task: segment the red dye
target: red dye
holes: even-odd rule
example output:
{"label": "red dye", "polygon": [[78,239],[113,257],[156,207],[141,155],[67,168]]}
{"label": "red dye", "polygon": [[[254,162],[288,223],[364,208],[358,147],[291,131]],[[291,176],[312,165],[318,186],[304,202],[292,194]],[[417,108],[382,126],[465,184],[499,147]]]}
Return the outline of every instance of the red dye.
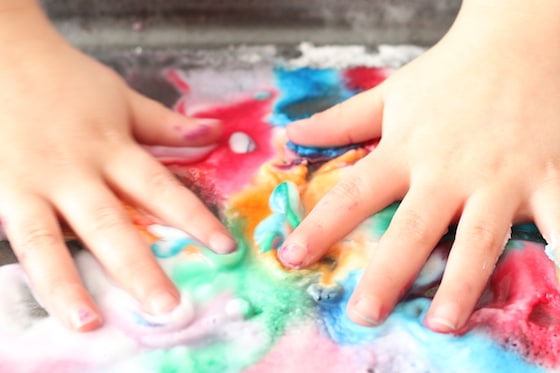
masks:
{"label": "red dye", "polygon": [[187,111],[187,107],[186,100],[185,96],[178,100],[174,107],[174,110],[181,113],[186,113]]}
{"label": "red dye", "polygon": [[[234,104],[211,108],[204,111],[197,112],[195,116],[205,118],[215,118],[221,120],[223,125],[222,137],[217,147],[203,162],[195,164],[182,164],[179,160],[165,163],[187,186],[195,188],[201,198],[207,202],[212,199],[220,201],[232,193],[241,189],[250,181],[257,170],[275,154],[272,142],[272,126],[266,122],[266,117],[270,114],[275,95],[272,94],[270,98],[263,100],[248,99]],[[228,144],[232,133],[241,132],[245,134],[255,143],[254,150],[246,153],[235,153]],[[185,105],[181,105],[179,109],[186,109]]]}
{"label": "red dye", "polygon": [[190,86],[181,74],[179,70],[175,69],[166,69],[163,73],[165,78],[180,92],[184,94],[189,93],[191,90]]}
{"label": "red dye", "polygon": [[353,67],[343,71],[342,77],[346,87],[350,90],[359,92],[362,91],[367,90],[376,86],[387,78],[390,73],[387,69],[382,68],[362,67]]}
{"label": "red dye", "polygon": [[523,242],[525,249],[510,249],[504,256],[497,267],[489,283],[489,288],[491,300],[472,315],[466,330],[481,326],[492,338],[506,347],[516,350],[519,354],[529,360],[550,368],[560,366],[560,293],[554,265],[547,257],[541,245]]}

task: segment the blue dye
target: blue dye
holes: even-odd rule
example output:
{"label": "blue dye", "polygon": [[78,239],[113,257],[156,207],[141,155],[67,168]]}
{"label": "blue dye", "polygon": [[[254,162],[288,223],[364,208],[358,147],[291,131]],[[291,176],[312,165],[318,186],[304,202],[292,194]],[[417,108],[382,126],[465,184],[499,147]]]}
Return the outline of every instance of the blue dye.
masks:
{"label": "blue dye", "polygon": [[344,87],[339,71],[332,69],[313,69],[311,68],[289,69],[279,67],[274,70],[275,75],[276,85],[281,93],[280,97],[276,103],[270,120],[273,125],[284,126],[296,120],[307,118],[316,113],[324,110],[351,97],[352,93]]}
{"label": "blue dye", "polygon": [[154,255],[158,258],[164,259],[173,257],[181,252],[186,246],[193,245],[198,245],[195,241],[189,238],[180,238],[173,240],[160,240],[155,242],[151,245],[151,249]]}
{"label": "blue dye", "polygon": [[[367,327],[355,324],[347,316],[346,309],[350,296],[363,272],[355,271],[348,275],[339,285],[346,290],[342,294],[339,302],[318,302],[318,306],[324,321],[324,327],[331,338],[340,345],[349,345],[370,344],[399,329],[403,329],[403,338],[409,338],[412,342],[409,349],[405,340],[396,347],[398,353],[402,356],[408,355],[407,360],[412,356],[417,356],[417,367],[423,366],[422,361],[436,368],[438,372],[499,372],[506,371],[510,373],[542,373],[546,371],[542,368],[528,363],[513,351],[506,350],[486,335],[479,332],[470,332],[462,336],[457,336],[435,333],[424,326],[423,321],[431,301],[425,298],[419,298],[399,303],[384,323],[376,327]],[[438,366],[438,362],[445,363],[445,366]],[[418,341],[424,342],[419,346]]]}
{"label": "blue dye", "polygon": [[296,144],[289,141],[285,144],[288,148],[300,156],[305,158],[318,159],[330,159],[335,158],[353,149],[359,148],[362,144],[354,144],[345,146],[335,147],[323,147],[305,146]]}

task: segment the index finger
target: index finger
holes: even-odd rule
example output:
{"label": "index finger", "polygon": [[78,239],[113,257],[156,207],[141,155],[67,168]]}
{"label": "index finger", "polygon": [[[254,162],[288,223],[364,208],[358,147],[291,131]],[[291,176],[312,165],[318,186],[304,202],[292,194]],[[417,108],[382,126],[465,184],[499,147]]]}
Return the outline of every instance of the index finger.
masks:
{"label": "index finger", "polygon": [[286,267],[297,268],[304,267],[319,260],[329,249],[333,245],[349,233],[366,218],[397,200],[406,192],[408,181],[384,155],[382,149],[379,148],[354,165],[343,179],[321,199],[308,215],[286,240],[279,252],[279,259]]}

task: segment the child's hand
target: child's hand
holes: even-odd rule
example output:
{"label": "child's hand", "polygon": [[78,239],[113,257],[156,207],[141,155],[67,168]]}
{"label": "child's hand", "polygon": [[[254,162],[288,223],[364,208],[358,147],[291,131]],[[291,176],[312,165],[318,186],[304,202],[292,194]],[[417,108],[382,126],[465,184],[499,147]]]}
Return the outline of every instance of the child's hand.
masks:
{"label": "child's hand", "polygon": [[329,146],[360,142],[382,136],[379,146],[369,155],[355,165],[349,174],[318,203],[309,215],[287,240],[279,255],[285,265],[298,268],[316,261],[335,243],[367,217],[397,200],[402,202],[350,301],[348,311],[352,320],[363,325],[375,325],[385,318],[416,275],[450,223],[458,219],[457,234],[443,279],[426,318],[428,327],[441,332],[454,332],[465,324],[481,293],[509,236],[511,223],[533,218],[549,243],[557,241],[560,228],[560,48],[560,12],[545,1],[524,5],[522,1],[507,1],[506,10],[492,2],[466,1],[462,12],[451,31],[438,45],[391,77],[379,87],[359,95],[327,111],[288,127],[290,140],[304,145]]}
{"label": "child's hand", "polygon": [[233,251],[235,245],[228,232],[194,195],[187,190],[137,143],[200,147],[212,144],[219,137],[220,127],[216,121],[197,121],[186,118],[131,90],[114,72],[67,45],[52,29],[33,2],[21,0],[28,6],[0,12],[0,139],[0,214],[5,231],[18,258],[26,270],[35,289],[45,306],[68,326],[80,330],[91,330],[102,324],[99,311],[83,286],[64,243],[58,219],[67,223],[101,262],[111,277],[140,302],[147,312],[155,314],[168,312],[179,303],[178,292],[154,259],[148,247],[134,227],[118,199],[122,198],[158,217],[165,222],[189,232],[218,253]]}

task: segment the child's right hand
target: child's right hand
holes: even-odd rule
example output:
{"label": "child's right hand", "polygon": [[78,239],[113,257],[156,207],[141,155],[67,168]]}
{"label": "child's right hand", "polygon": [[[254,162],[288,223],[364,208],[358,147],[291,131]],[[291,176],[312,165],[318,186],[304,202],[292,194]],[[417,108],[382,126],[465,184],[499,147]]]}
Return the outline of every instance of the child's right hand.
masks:
{"label": "child's right hand", "polygon": [[326,194],[288,238],[278,256],[287,267],[299,268],[311,265],[366,218],[395,201],[401,202],[349,301],[348,316],[357,323],[371,326],[383,322],[414,280],[450,224],[457,224],[457,231],[442,280],[426,315],[426,325],[434,331],[454,334],[462,330],[479,300],[509,237],[512,223],[534,221],[556,255],[560,255],[560,52],[560,3],[543,0],[534,2],[506,0],[498,1],[471,0],[464,2],[455,24],[443,39],[423,55],[398,71],[381,84],[315,116],[290,125],[287,130],[289,139],[301,145],[329,147],[380,139],[378,147],[348,170],[341,181]]}
{"label": "child's right hand", "polygon": [[112,278],[135,298],[148,313],[159,314],[172,310],[179,302],[179,293],[156,262],[147,245],[135,229],[119,201],[120,197],[166,222],[190,233],[216,252],[225,253],[234,250],[235,244],[228,232],[203,204],[138,144],[199,147],[213,144],[219,135],[220,127],[217,121],[188,119],[129,89],[116,73],[68,45],[53,29],[34,0],[0,0],[0,139],[0,215],[2,224],[14,251],[27,273],[34,289],[47,309],[68,326],[77,330],[93,330],[103,322],[100,313],[81,281],[62,237],[59,221],[67,223],[99,260]]}

